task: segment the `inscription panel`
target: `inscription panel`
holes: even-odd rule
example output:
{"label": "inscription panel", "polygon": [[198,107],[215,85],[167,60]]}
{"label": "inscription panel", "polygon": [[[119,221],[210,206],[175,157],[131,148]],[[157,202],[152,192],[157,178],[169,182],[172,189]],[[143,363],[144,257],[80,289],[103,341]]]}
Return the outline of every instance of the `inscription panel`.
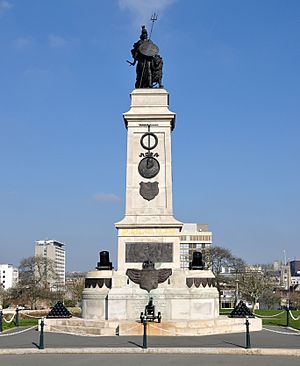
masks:
{"label": "inscription panel", "polygon": [[164,235],[177,236],[179,235],[179,231],[178,229],[168,228],[145,228],[141,229],[139,228],[136,228],[132,229],[119,229],[118,234],[120,236],[162,236]]}
{"label": "inscription panel", "polygon": [[125,254],[125,260],[128,264],[128,262],[134,262],[132,263],[143,262],[149,260],[155,263],[162,262],[173,262],[173,243],[147,243],[135,242],[133,243],[126,243]]}

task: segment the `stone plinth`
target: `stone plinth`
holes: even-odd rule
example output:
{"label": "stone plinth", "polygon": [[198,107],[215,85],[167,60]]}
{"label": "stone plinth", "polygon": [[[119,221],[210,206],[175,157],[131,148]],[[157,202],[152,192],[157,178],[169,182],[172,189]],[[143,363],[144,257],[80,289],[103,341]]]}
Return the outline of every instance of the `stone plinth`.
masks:
{"label": "stone plinth", "polygon": [[[245,318],[231,319],[225,316],[220,316],[212,320],[190,321],[165,321],[163,318],[161,323],[153,322],[148,323],[147,328],[147,334],[151,336],[201,336],[217,334],[236,333],[245,333]],[[74,333],[79,335],[110,336],[118,335],[123,336],[143,336],[143,324],[137,321],[99,321],[76,318],[70,319],[45,319],[45,324],[44,331],[57,333],[62,332]],[[249,319],[251,332],[262,330],[262,320],[258,318]]]}
{"label": "stone plinth", "polygon": [[112,284],[113,270],[100,270],[98,271],[92,271],[87,273],[85,280],[85,288],[82,295],[82,317],[86,319],[107,320],[107,296]]}
{"label": "stone plinth", "polygon": [[218,292],[214,284],[214,274],[209,270],[189,271],[191,270],[174,269],[172,274],[167,281],[158,285],[157,289],[151,290],[150,294],[131,281],[123,271],[97,271],[88,273],[87,278],[95,280],[98,278],[111,278],[111,289],[104,286],[100,287],[97,283],[95,287],[84,288],[82,302],[82,312],[83,318],[90,319],[115,321],[128,320],[134,321],[139,319],[140,313],[144,311],[151,295],[157,311],[160,311],[164,320],[180,321],[181,320],[200,320],[213,319],[218,317]]}

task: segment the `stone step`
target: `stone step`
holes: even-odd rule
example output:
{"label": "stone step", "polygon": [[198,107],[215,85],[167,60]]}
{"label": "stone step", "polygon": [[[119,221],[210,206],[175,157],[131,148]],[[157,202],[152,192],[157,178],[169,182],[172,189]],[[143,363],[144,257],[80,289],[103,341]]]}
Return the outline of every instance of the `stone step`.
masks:
{"label": "stone step", "polygon": [[[160,323],[150,321],[147,325],[147,335],[173,336],[194,336],[245,332],[245,318],[238,318],[234,319],[223,316],[220,316],[213,320],[191,321],[163,321]],[[143,336],[144,328],[143,324],[138,321],[97,321],[71,318],[67,320],[57,319],[46,319],[45,324],[44,332],[63,332],[76,334],[106,336],[113,336],[117,335],[124,336]],[[262,329],[262,319],[254,318],[249,319],[250,325],[250,331],[258,331]]]}
{"label": "stone step", "polygon": [[95,327],[70,326],[62,325],[58,325],[56,326],[50,326],[48,330],[47,331],[51,332],[72,334],[77,335],[89,335],[94,336],[92,335],[99,336],[115,336],[116,334],[116,329],[114,328],[109,328],[101,327],[103,328]]}
{"label": "stone step", "polygon": [[[218,334],[245,332],[245,319],[241,318],[237,319],[224,318],[220,317],[215,320],[193,321],[162,321],[161,323],[153,322],[149,322],[147,325],[147,335],[172,336],[196,336]],[[143,335],[143,324],[131,322],[131,326],[128,322],[126,323],[120,322],[119,329],[119,335]],[[251,331],[258,331],[262,329],[262,324],[261,319],[249,319],[251,326],[250,324]]]}

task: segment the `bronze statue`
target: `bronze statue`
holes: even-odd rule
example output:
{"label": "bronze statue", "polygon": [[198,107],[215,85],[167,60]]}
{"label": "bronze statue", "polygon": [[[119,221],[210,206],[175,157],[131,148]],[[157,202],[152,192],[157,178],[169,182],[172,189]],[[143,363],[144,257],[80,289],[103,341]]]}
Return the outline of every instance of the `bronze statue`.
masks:
{"label": "bronze statue", "polygon": [[126,61],[132,66],[136,65],[136,77],[135,88],[152,88],[156,86],[163,89],[162,80],[162,73],[163,61],[162,57],[158,55],[159,49],[148,37],[148,33],[144,25],[142,27],[140,38],[133,46],[131,52],[134,62]]}

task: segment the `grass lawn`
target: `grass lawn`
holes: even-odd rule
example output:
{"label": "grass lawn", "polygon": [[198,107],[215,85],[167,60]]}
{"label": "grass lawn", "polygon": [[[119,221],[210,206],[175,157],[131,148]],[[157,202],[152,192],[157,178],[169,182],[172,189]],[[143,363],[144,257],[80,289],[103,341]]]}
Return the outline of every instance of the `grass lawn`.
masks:
{"label": "grass lawn", "polygon": [[[19,324],[20,327],[30,327],[38,324],[38,320],[36,319],[20,319]],[[3,321],[2,323],[3,327],[3,331],[8,330],[6,329],[11,329],[15,327],[15,325],[14,321],[8,324],[7,323]]]}
{"label": "grass lawn", "polygon": [[[286,326],[287,322],[287,318],[286,311],[284,310],[257,310],[256,309],[255,314],[260,316],[261,318],[262,316],[263,325],[269,325]],[[296,321],[292,319],[290,315],[289,316],[289,326],[294,328],[300,330],[300,319]],[[229,315],[233,309],[221,309],[220,311],[220,315]],[[299,309],[298,311],[293,310],[292,313],[295,318],[299,317],[300,313]],[[263,316],[269,317],[271,318],[263,318]],[[278,317],[274,315],[279,314]]]}
{"label": "grass lawn", "polygon": [[[285,310],[256,310],[255,313],[261,316],[270,316],[275,315],[280,313],[280,315],[269,318],[262,318],[263,320],[263,325],[271,325],[286,326],[287,322],[287,315]],[[300,319],[296,321],[292,319],[292,318],[289,314],[289,326],[294,328],[300,330]],[[299,317],[300,313],[299,309],[298,311],[293,310],[292,313],[295,318]]]}
{"label": "grass lawn", "polygon": [[[38,324],[38,319],[34,318],[26,317],[26,315],[21,313],[20,312],[19,325],[21,327],[31,327]],[[15,317],[14,319],[11,323],[7,324],[3,319],[2,324],[3,331],[14,328],[15,326]],[[48,310],[44,310],[36,311],[34,314],[34,316],[39,318],[46,317],[49,312],[49,308]],[[74,317],[75,316],[80,317],[81,309],[76,307],[72,307],[68,309]],[[6,315],[6,320],[10,320],[13,314],[11,313]]]}

